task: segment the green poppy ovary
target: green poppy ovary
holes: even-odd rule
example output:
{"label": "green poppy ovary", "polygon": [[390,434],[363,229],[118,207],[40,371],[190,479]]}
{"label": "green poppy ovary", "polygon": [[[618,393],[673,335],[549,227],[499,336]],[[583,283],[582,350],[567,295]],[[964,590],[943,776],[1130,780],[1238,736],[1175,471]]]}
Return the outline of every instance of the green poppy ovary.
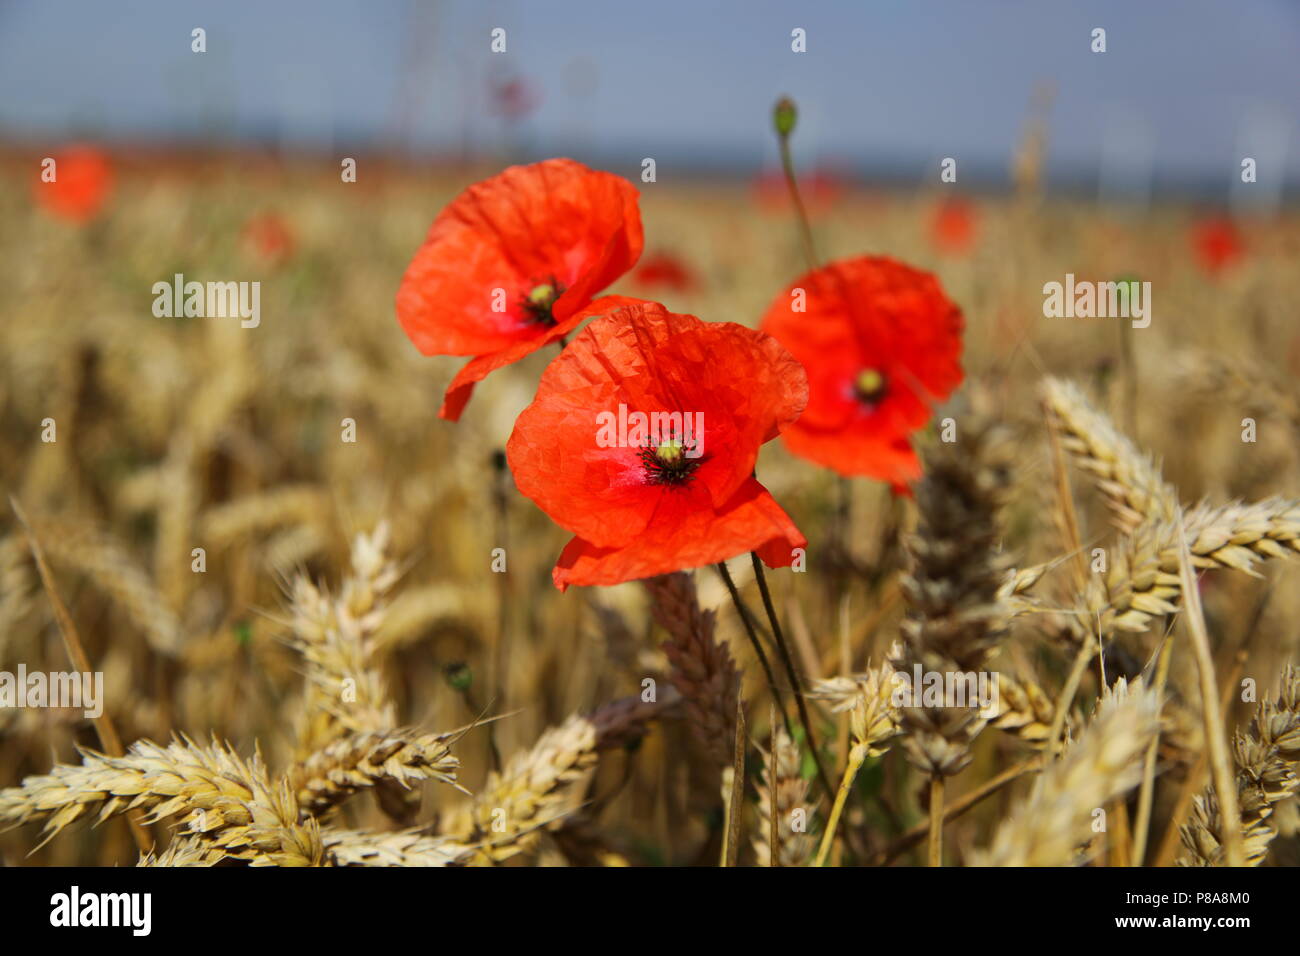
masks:
{"label": "green poppy ovary", "polygon": [[871,402],[878,401],[883,395],[885,387],[885,377],[879,370],[872,368],[862,370],[857,376],[854,385],[858,397],[864,401]]}
{"label": "green poppy ovary", "polygon": [[674,464],[678,462],[682,459],[684,452],[683,446],[679,441],[673,440],[669,440],[660,444],[657,448],[655,453],[657,458],[666,464]]}
{"label": "green poppy ovary", "polygon": [[539,309],[548,309],[554,302],[557,297],[554,285],[544,283],[536,286],[529,292],[527,298],[529,303]]}

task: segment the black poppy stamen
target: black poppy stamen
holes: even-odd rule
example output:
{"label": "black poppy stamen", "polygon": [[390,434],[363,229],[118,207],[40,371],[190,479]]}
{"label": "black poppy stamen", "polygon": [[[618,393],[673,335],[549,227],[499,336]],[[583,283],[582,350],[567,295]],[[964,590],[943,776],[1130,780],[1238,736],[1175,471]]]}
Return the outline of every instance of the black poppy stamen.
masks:
{"label": "black poppy stamen", "polygon": [[521,305],[530,321],[548,326],[556,325],[552,310],[554,304],[566,289],[551,275],[549,281],[537,283],[529,292],[522,296]]}
{"label": "black poppy stamen", "polygon": [[692,457],[689,453],[695,446],[694,442],[683,443],[680,439],[672,438],[655,445],[648,445],[640,450],[639,455],[645,469],[646,480],[651,483],[679,486],[689,483],[701,463],[705,460],[705,456]]}
{"label": "black poppy stamen", "polygon": [[854,382],[854,392],[859,401],[869,405],[876,405],[884,398],[887,388],[885,377],[879,370],[872,368],[861,370]]}

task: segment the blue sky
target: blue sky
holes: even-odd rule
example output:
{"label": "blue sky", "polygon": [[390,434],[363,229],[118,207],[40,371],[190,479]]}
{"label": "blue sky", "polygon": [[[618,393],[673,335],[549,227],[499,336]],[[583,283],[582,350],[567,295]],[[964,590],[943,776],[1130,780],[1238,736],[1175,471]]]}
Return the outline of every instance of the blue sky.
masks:
{"label": "blue sky", "polygon": [[[1261,176],[1300,181],[1300,6],[1289,0],[1100,0],[1084,3],[1025,0],[659,0],[639,3],[610,0],[219,0],[0,0],[0,137],[29,141],[72,137],[258,139],[339,152],[381,145],[416,151],[501,150],[598,158],[668,157],[703,165],[757,166],[775,155],[767,117],[774,97],[789,92],[802,106],[797,141],[802,160],[860,168],[916,169],[918,179],[943,156],[957,156],[960,168],[1001,170],[1022,132],[1033,89],[1045,81],[1057,90],[1049,118],[1050,168],[1059,175],[1095,176],[1105,155],[1118,174],[1227,183],[1242,155],[1257,155]],[[540,95],[539,108],[511,130],[488,106],[492,79],[524,76]],[[489,52],[491,28],[507,30],[507,54]],[[206,28],[208,53],[190,52],[190,30]],[[1092,28],[1107,29],[1107,53],[1089,51]],[[807,30],[807,53],[791,52],[790,30]]]}

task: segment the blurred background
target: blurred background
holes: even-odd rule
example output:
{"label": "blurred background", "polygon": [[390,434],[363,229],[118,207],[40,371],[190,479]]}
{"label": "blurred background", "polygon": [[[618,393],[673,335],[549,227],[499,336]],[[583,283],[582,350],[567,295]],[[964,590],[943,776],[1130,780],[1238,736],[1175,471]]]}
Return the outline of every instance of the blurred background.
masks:
{"label": "blurred background", "polygon": [[[1299,327],[1300,6],[1290,0],[1099,2],[536,2],[0,0],[0,502],[13,495],[30,515],[93,663],[106,673],[107,708],[124,740],[218,733],[247,755],[259,743],[274,770],[290,760],[303,704],[301,660],[284,643],[288,582],[303,573],[335,590],[348,572],[350,540],[387,519],[401,576],[377,636],[385,679],[403,720],[445,730],[492,710],[497,749],[508,759],[566,717],[627,696],[671,671],[640,585],[555,592],[549,571],[569,536],[514,490],[498,455],[553,352],[537,353],[482,382],[459,425],[436,418],[443,390],[464,360],[421,357],[396,324],[392,297],[432,220],[459,191],[517,161],[567,155],[627,177],[640,189],[646,254],[610,291],[656,299],[676,311],[753,325],[805,266],[770,119],[779,95],[798,101],[794,160],[822,257],[885,253],[934,273],[966,317],[964,396],[1012,427],[1020,444],[1005,547],[1023,567],[1061,557],[1038,388],[1046,372],[1075,380],[1161,464],[1185,502],[1294,496],[1300,487]],[[808,679],[879,663],[899,629],[899,533],[912,519],[910,504],[876,481],[846,484],[770,442],[757,473],[811,541],[809,573],[771,576]],[[719,780],[681,720],[664,720],[635,753],[602,759],[589,837],[631,863],[716,861]],[[1300,594],[1293,567],[1270,564],[1267,584],[1241,575],[1207,574],[1203,595],[1223,674],[1247,674],[1268,688],[1300,642]],[[0,670],[64,670],[67,658],[26,542],[6,507],[0,508]],[[78,711],[0,709],[0,786],[10,787],[99,740]],[[1164,863],[1178,849],[1179,794],[1202,786],[1194,675],[1178,656],[1155,820]],[[866,767],[844,825],[877,850],[924,815],[906,765],[896,754]],[[1151,281],[1152,324],[1044,318],[1042,285],[1065,278]],[[154,316],[154,282],[186,279],[261,282],[261,323]],[[38,826],[0,833],[0,862],[132,864],[137,852],[121,822],[61,835],[30,856]],[[1054,699],[1073,657],[1028,617],[998,665]],[[744,673],[753,741],[767,740],[763,681],[720,582],[697,573],[701,604],[721,609],[717,634]],[[952,799],[1023,756],[1024,742],[985,732],[974,767],[954,781]],[[949,828],[953,857],[986,842],[1007,801],[980,805]],[[461,782],[477,792],[494,765],[486,731],[460,741]],[[1075,481],[1084,542],[1113,540],[1105,513],[1083,479]],[[446,787],[429,788],[421,822],[454,819],[465,798]],[[1150,656],[1155,633],[1128,638],[1111,676]],[[344,808],[348,825],[382,826],[377,808],[358,800]],[[760,605],[747,559],[732,570],[753,608]],[[1045,603],[1069,606],[1068,582],[1044,579]],[[544,863],[575,859],[564,846],[538,841]],[[465,664],[474,677],[468,695],[445,680]],[[825,715],[824,740],[846,739],[847,724]],[[489,571],[495,547],[507,548],[509,573]],[[1259,421],[1257,442],[1242,444],[1243,417]],[[940,182],[945,157],[956,159],[957,182]],[[41,181],[46,158],[58,161],[58,183]],[[356,182],[340,178],[344,157],[357,160]],[[1094,28],[1105,29],[1106,53],[1092,53]]]}
{"label": "blurred background", "polygon": [[[1038,3],[1027,0],[841,3],[764,0],[702,4],[679,0],[637,6],[585,0],[545,3],[457,0],[289,0],[281,3],[57,2],[6,0],[0,8],[0,134],[12,142],[48,143],[71,138],[197,148],[250,147],[349,155],[378,152],[423,159],[566,154],[617,170],[638,171],[641,157],[654,156],[665,177],[701,170],[752,171],[776,158],[765,119],[773,97],[787,92],[803,105],[797,149],[800,161],[870,178],[910,183],[928,177],[943,156],[958,158],[963,183],[1007,185],[1007,147],[1019,140],[1036,97],[1042,99],[1048,181],[1080,190],[1195,189],[1221,198],[1235,179],[1240,156],[1254,156],[1262,171],[1254,199],[1272,198],[1299,178],[1300,7],[1290,0]],[[207,30],[207,53],[191,53],[190,30]],[[491,53],[490,32],[506,30],[506,53]],[[1092,53],[1091,30],[1106,29],[1106,53]],[[791,30],[806,30],[806,53],[792,54]]]}

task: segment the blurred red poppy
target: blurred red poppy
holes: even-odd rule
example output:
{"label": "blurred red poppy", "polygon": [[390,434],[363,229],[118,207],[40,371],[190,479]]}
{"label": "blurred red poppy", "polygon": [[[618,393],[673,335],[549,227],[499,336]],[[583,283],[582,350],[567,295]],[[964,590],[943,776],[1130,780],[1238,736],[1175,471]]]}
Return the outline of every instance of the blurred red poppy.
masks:
{"label": "blurred red poppy", "polygon": [[660,251],[644,258],[633,274],[633,280],[642,286],[667,288],[677,292],[688,292],[695,288],[698,284],[693,273],[683,260],[671,253]]}
{"label": "blurred red poppy", "polygon": [[533,85],[519,77],[512,77],[492,84],[490,89],[491,101],[496,112],[507,120],[515,122],[521,120],[535,110],[540,103],[540,97]]}
{"label": "blurred red poppy", "polygon": [[1197,261],[1206,272],[1212,275],[1217,275],[1237,263],[1244,255],[1244,244],[1240,233],[1235,225],[1228,219],[1220,217],[1201,221],[1193,228],[1192,239]]}
{"label": "blurred red poppy", "polygon": [[797,362],[771,337],[732,323],[705,323],[694,317],[671,313],[657,303],[613,297],[595,302],[587,314],[597,316],[544,371],[534,402],[520,414],[506,450],[518,489],[575,536],[564,549],[552,573],[556,586],[613,584],[710,564],[753,550],[771,567],[788,566],[807,540],[753,474],[759,448],[798,416],[807,398],[807,378]]}
{"label": "blurred red poppy", "polygon": [[423,355],[475,355],[453,380],[439,414],[450,420],[458,419],[476,383],[494,371],[564,337],[581,321],[577,316],[598,292],[630,269],[641,255],[643,238],[635,188],[619,176],[590,169],[571,159],[553,159],[526,166],[515,166],[464,191],[438,216],[405,273],[396,298],[396,312],[404,330]]}
{"label": "blurred red poppy", "polygon": [[[831,210],[845,192],[844,178],[830,169],[820,168],[797,178],[800,195],[806,211],[811,216],[819,215]],[[754,192],[759,205],[767,211],[776,212],[790,210],[793,205],[790,197],[788,183],[783,170],[777,169],[763,172],[754,180]]]}
{"label": "blurred red poppy", "polygon": [[285,220],[275,213],[265,213],[250,218],[243,228],[243,238],[251,252],[260,260],[271,265],[279,265],[291,258],[296,248],[296,242],[293,234]]}
{"label": "blurred red poppy", "polygon": [[976,216],[973,205],[966,199],[959,197],[952,197],[940,204],[935,211],[931,223],[931,243],[942,253],[953,255],[962,255],[972,247],[975,236]]}
{"label": "blurred red poppy", "polygon": [[772,303],[761,325],[803,363],[809,378],[809,403],[801,418],[782,433],[788,450],[842,474],[874,477],[898,485],[919,477],[922,470],[909,436],[929,421],[933,404],[945,399],[962,380],[960,360],[963,318],[932,275],[885,257],[860,257],[842,260],[801,276]]}
{"label": "blurred red poppy", "polygon": [[88,146],[73,146],[54,157],[53,179],[46,182],[43,174],[34,184],[35,198],[40,205],[55,216],[79,224],[87,222],[96,216],[111,190],[113,181],[113,172],[107,156],[96,148]]}

